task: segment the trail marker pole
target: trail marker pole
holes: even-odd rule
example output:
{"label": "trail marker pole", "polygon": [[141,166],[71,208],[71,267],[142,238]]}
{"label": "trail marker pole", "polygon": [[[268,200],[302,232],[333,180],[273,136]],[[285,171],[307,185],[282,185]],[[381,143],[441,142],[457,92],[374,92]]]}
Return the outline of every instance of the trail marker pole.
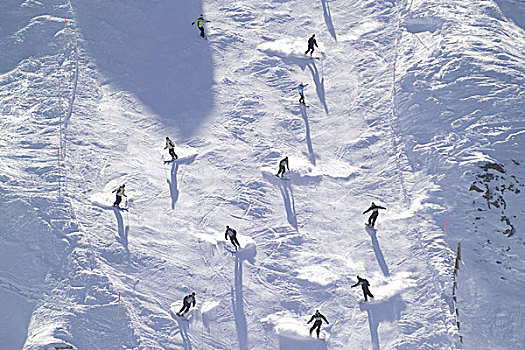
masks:
{"label": "trail marker pole", "polygon": [[57,148],[57,152],[58,166],[58,189],[59,199],[61,196],[61,178],[60,161],[60,148]]}
{"label": "trail marker pole", "polygon": [[61,175],[60,154],[60,149],[62,146],[62,116],[61,95],[61,84],[59,80],[58,87],[59,108],[59,147],[57,148],[58,168],[58,176],[59,194],[59,198],[61,195]]}
{"label": "trail marker pole", "polygon": [[67,19],[68,18],[64,17],[66,30],[68,38],[69,44],[72,44],[72,42],[69,30],[67,23]]}
{"label": "trail marker pole", "polygon": [[394,61],[393,66],[393,81],[394,87],[393,87],[395,90],[395,77],[396,69],[395,65],[396,65]]}
{"label": "trail marker pole", "polygon": [[[457,244],[457,253],[455,261],[454,271],[453,290],[453,304],[456,321],[456,325],[459,333],[460,331],[459,311],[457,305],[457,296],[456,298],[457,282],[456,277],[458,273],[459,267],[459,263],[461,260],[461,244],[459,241]],[[461,334],[459,334],[460,342],[462,343],[463,342],[463,338]]]}

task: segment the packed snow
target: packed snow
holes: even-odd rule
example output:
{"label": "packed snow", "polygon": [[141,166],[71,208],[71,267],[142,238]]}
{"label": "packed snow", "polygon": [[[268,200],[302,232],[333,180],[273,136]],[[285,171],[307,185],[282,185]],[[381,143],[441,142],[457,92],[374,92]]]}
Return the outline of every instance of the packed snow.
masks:
{"label": "packed snow", "polygon": [[[524,209],[525,157],[525,3],[521,0],[383,0],[168,1],[160,0],[27,0],[0,4],[0,230],[0,349],[244,349],[521,349],[525,343],[523,290],[525,286]],[[309,318],[319,309],[331,323],[322,325],[320,339],[309,335]],[[352,288],[358,275],[367,279],[375,298],[365,301],[360,287]],[[177,316],[184,296],[196,292],[196,304],[183,318]],[[365,226],[371,201],[382,206],[375,228]],[[225,236],[226,224],[235,229],[241,246],[237,252]],[[175,142],[178,159],[173,161],[164,147],[166,135]],[[290,170],[277,178],[279,160],[288,155]],[[304,55],[312,33],[319,44],[312,57]],[[126,184],[121,209],[114,207],[116,189]],[[203,13],[207,38],[201,38],[195,21]],[[462,244],[458,272],[454,272],[457,244]],[[303,106],[296,87],[305,83]]]}

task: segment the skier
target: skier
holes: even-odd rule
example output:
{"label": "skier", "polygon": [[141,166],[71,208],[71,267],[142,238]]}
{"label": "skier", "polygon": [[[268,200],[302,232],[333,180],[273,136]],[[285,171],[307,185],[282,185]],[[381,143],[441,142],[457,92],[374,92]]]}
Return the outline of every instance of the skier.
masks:
{"label": "skier", "polygon": [[113,205],[115,207],[121,208],[119,206],[122,200],[122,196],[127,197],[124,192],[125,188],[125,184],[123,184],[117,189],[111,192],[114,193],[116,192],[116,199]]}
{"label": "skier", "polygon": [[318,47],[315,37],[315,34],[313,34],[311,38],[308,41],[308,49],[305,53],[306,56],[310,51],[310,53],[311,57],[314,51],[314,46],[317,47]]}
{"label": "skier", "polygon": [[365,300],[366,301],[368,301],[367,297],[370,296],[371,298],[375,298],[374,297],[369,290],[369,288],[370,284],[369,284],[368,280],[364,279],[365,278],[360,278],[360,276],[357,276],[358,282],[350,287],[352,287],[352,288],[357,286],[360,285],[361,285],[363,292]]}
{"label": "skier", "polygon": [[287,170],[289,171],[288,158],[289,157],[286,157],[282,159],[279,164],[279,170],[276,176],[278,177],[280,176],[281,178],[284,174],[286,169]]}
{"label": "skier", "polygon": [[225,237],[226,241],[229,238],[235,249],[236,252],[239,248],[240,250],[240,244],[237,239],[236,236],[237,232],[232,228],[230,228],[227,224],[226,228]]}
{"label": "skier", "polygon": [[199,18],[192,23],[193,26],[196,22],[200,31],[200,35],[202,38],[206,38],[204,29],[203,24],[206,23],[211,22],[203,19],[203,15],[201,14]]}
{"label": "skier", "polygon": [[385,209],[385,210],[387,209],[381,206],[377,206],[373,201],[371,205],[365,212],[364,210],[363,214],[365,214],[370,211],[372,211],[372,213],[368,220],[368,225],[372,227],[374,227],[376,220],[378,216],[378,210],[381,209]]}
{"label": "skier", "polygon": [[304,83],[300,83],[298,87],[297,88],[299,91],[300,96],[299,103],[305,104],[304,97],[304,88],[309,85],[308,84],[304,85],[302,84]]}
{"label": "skier", "polygon": [[328,325],[329,323],[325,317],[325,316],[320,313],[317,309],[315,313],[307,323],[308,324],[315,320],[314,324],[313,325],[310,329],[310,337],[312,333],[317,327],[317,329],[316,334],[317,332],[317,337],[319,340],[320,329],[323,319]]}
{"label": "skier", "polygon": [[171,161],[178,159],[178,157],[175,152],[174,149],[175,145],[171,139],[168,138],[170,137],[166,137],[166,145],[164,149],[166,149],[168,148],[170,156],[171,154],[172,159]]}
{"label": "skier", "polygon": [[189,311],[190,307],[191,306],[195,307],[196,302],[195,297],[195,292],[192,292],[192,293],[184,297],[183,302],[183,306],[179,312],[178,311],[177,316],[182,317],[184,314],[185,313]]}

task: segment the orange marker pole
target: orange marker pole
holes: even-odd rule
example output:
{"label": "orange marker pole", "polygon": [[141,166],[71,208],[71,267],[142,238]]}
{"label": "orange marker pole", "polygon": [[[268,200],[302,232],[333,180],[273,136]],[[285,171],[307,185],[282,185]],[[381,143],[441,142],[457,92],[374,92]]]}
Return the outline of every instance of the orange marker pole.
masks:
{"label": "orange marker pole", "polygon": [[66,31],[68,36],[68,40],[71,45],[72,43],[72,42],[69,31],[67,24],[67,19],[68,18],[64,17],[65,21]]}
{"label": "orange marker pole", "polygon": [[59,198],[61,195],[61,178],[60,161],[60,148],[57,148],[58,167],[58,185]]}
{"label": "orange marker pole", "polygon": [[58,168],[58,176],[59,194],[59,198],[61,195],[61,178],[60,153],[60,149],[62,145],[62,119],[61,94],[61,84],[59,80],[58,87],[59,107],[59,147],[57,148]]}

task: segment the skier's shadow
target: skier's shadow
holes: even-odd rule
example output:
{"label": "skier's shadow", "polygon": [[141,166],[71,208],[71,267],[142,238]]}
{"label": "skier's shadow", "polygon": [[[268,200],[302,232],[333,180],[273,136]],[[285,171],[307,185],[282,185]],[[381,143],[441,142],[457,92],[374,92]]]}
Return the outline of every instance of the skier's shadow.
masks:
{"label": "skier's shadow", "polygon": [[289,224],[293,226],[297,231],[297,216],[295,210],[293,191],[290,181],[284,180],[283,179],[279,187],[282,196]]}
{"label": "skier's shadow", "polygon": [[239,348],[241,350],[248,350],[247,323],[243,303],[243,279],[242,281],[243,264],[244,260],[247,260],[254,265],[255,261],[256,249],[247,248],[240,249],[235,255],[235,267],[234,276],[235,282],[231,289],[232,305],[234,313],[236,327],[238,336]]}
{"label": "skier's shadow", "polygon": [[243,303],[243,295],[242,272],[242,268],[243,260],[236,257],[235,260],[235,285],[231,287],[232,305],[234,313],[236,327],[237,331],[239,346],[239,350],[244,350],[248,349],[247,330],[247,323]]}
{"label": "skier's shadow", "polygon": [[312,58],[307,56],[301,57],[289,56],[275,53],[271,51],[264,51],[270,56],[276,56],[282,59],[285,64],[289,64],[292,63],[298,65],[303,71],[307,66],[312,74],[312,77],[316,86],[316,92],[319,99],[323,105],[326,114],[329,114],[328,108],[326,103],[324,85],[324,77],[320,78],[318,70],[314,60],[319,58]]}
{"label": "skier's shadow", "polygon": [[315,166],[316,165],[316,161],[311,140],[310,132],[310,128],[305,106],[301,104],[301,114],[303,119],[305,123],[306,135],[306,140],[308,148],[310,162]]}
{"label": "skier's shadow", "polygon": [[279,335],[279,350],[301,349],[302,350],[328,350],[327,346],[326,341],[321,341],[314,338],[312,339],[300,339],[293,337],[289,337],[285,335]]}
{"label": "skier's shadow", "polygon": [[322,1],[323,11],[325,22],[327,26],[328,30],[334,39],[336,41],[338,40],[337,39],[335,31],[332,20],[330,8],[328,1],[324,0],[320,0]]}
{"label": "skier's shadow", "polygon": [[177,184],[177,173],[179,166],[179,164],[174,162],[172,165],[170,175],[171,173],[171,180],[167,178],[167,182],[168,184],[170,189],[170,193],[172,201],[171,205],[172,209],[175,209],[175,205],[177,201],[179,196],[179,192]]}
{"label": "skier's shadow", "polygon": [[179,192],[177,180],[177,174],[180,164],[189,165],[193,163],[197,157],[197,153],[188,157],[179,158],[171,163],[170,179],[166,179],[169,186],[172,201],[171,205],[172,209],[175,209],[175,204],[177,203],[179,196]]}
{"label": "skier's shadow", "polygon": [[376,256],[376,258],[385,277],[391,276],[390,275],[389,270],[378,242],[376,234],[376,230],[368,226],[366,226],[366,230],[370,236],[372,241],[374,252]]}
{"label": "skier's shadow", "polygon": [[405,303],[399,295],[396,295],[384,301],[370,303],[364,302],[360,302],[360,310],[367,312],[373,350],[380,350],[378,331],[379,323],[397,321],[401,318],[401,313],[406,307]]}
{"label": "skier's shadow", "polygon": [[[170,312],[170,313],[173,319],[177,321],[178,327],[178,332],[180,333],[183,343],[183,349],[186,350],[192,350],[192,346],[191,341],[188,335],[189,323],[190,322],[182,320],[171,311]],[[176,333],[172,334],[176,336]]]}
{"label": "skier's shadow", "polygon": [[119,239],[120,242],[124,247],[129,254],[128,243],[128,238],[129,226],[124,227],[123,217],[122,216],[121,211],[117,208],[113,208],[117,220],[117,224]]}
{"label": "skier's shadow", "polygon": [[330,114],[329,113],[327,106],[325,97],[324,82],[324,77],[320,78],[318,70],[316,65],[315,62],[310,62],[306,65],[310,70],[312,74],[312,77],[316,86],[316,92],[318,96],[319,99],[323,105],[326,114]]}

